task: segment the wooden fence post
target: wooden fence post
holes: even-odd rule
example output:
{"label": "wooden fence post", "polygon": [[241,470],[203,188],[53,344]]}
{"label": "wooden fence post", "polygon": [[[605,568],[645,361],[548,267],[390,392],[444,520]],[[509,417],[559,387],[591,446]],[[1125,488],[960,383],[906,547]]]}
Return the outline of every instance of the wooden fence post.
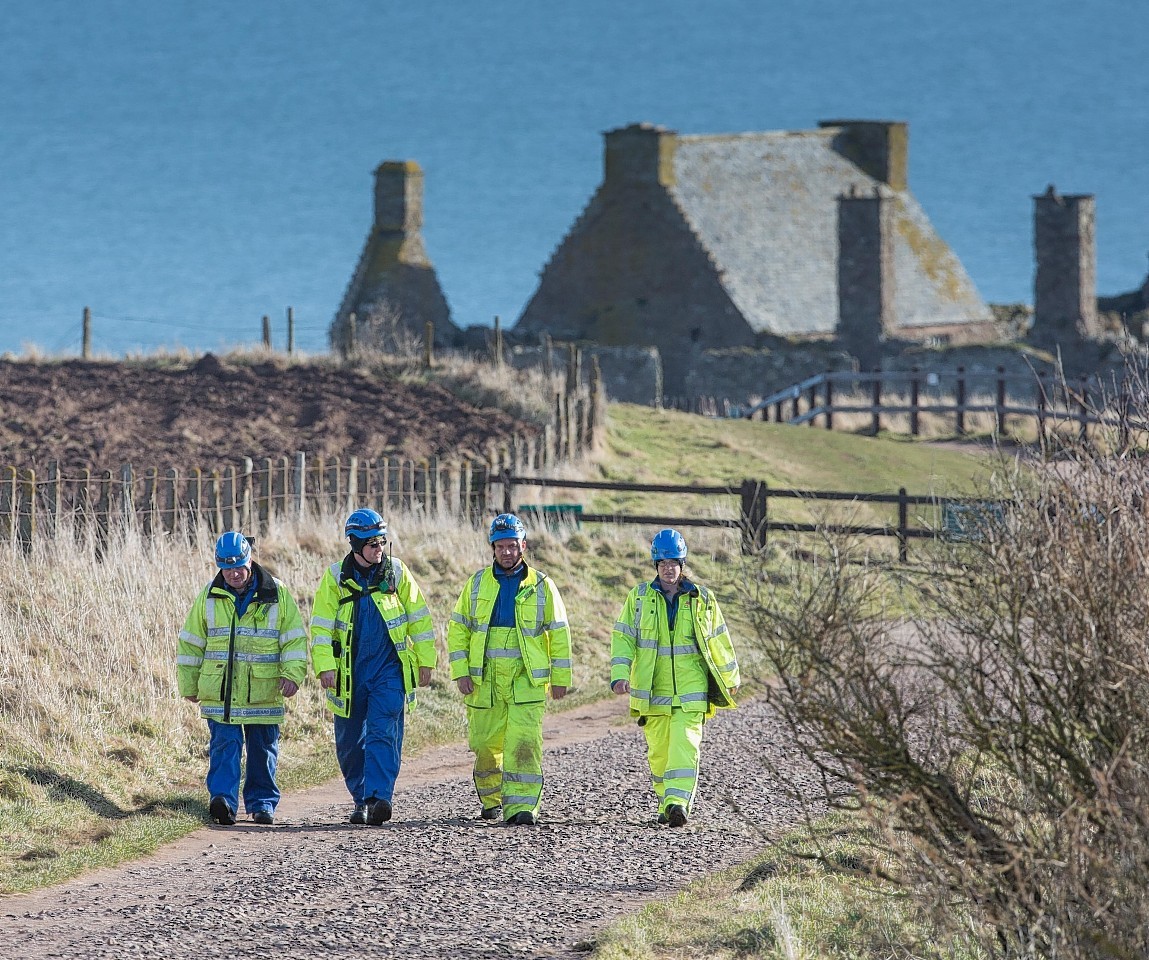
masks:
{"label": "wooden fence post", "polygon": [[294,468],[292,479],[292,492],[294,496],[293,511],[293,516],[298,519],[303,519],[306,514],[306,505],[307,483],[306,471],[307,461],[304,452],[300,451],[295,453]]}
{"label": "wooden fence post", "polygon": [[87,360],[91,359],[91,311],[89,307],[85,306],[82,313],[82,344],[81,353],[82,359]]}
{"label": "wooden fence post", "polygon": [[1128,393],[1123,392],[1120,396],[1118,401],[1119,411],[1119,453],[1124,454],[1128,451],[1130,444],[1130,413],[1131,401]]}
{"label": "wooden fence post", "polygon": [[920,381],[918,376],[919,368],[913,367],[910,385],[910,435],[915,437],[919,435],[920,429],[919,400],[920,402]]}
{"label": "wooden fence post", "polygon": [[511,479],[511,474],[509,469],[505,469],[500,476],[500,481],[503,487],[503,513],[510,513],[514,512],[513,503],[513,498],[514,488]]}
{"label": "wooden fence post", "polygon": [[1088,437],[1088,422],[1087,418],[1089,401],[1088,397],[1089,383],[1089,377],[1083,374],[1080,378],[1080,385],[1078,395],[1078,408],[1080,416],[1079,425],[1078,438],[1080,442],[1086,441]]}
{"label": "wooden fence post", "polygon": [[135,525],[136,518],[134,504],[134,471],[131,463],[121,464],[120,477],[120,514],[125,530]]}
{"label": "wooden fence post", "polygon": [[238,488],[235,465],[230,464],[223,470],[221,490],[221,499],[223,511],[221,529],[225,531],[232,530],[242,533],[242,523],[238,516],[237,501]]}
{"label": "wooden fence post", "polygon": [[467,458],[462,465],[461,491],[463,516],[470,522],[479,505],[474,502],[473,493],[475,487],[474,466],[471,460]]}
{"label": "wooden fence post", "polygon": [[966,387],[965,370],[964,366],[958,366],[957,373],[955,400],[955,433],[959,436],[964,436],[966,432],[965,423]]}
{"label": "wooden fence post", "polygon": [[34,470],[30,469],[25,472],[19,489],[18,532],[18,539],[25,552],[29,552],[31,548],[36,529],[36,475]]}
{"label": "wooden fence post", "polygon": [[82,534],[91,526],[93,519],[90,485],[91,481],[91,469],[86,467],[81,470],[75,505],[77,524],[77,536],[82,540]]}
{"label": "wooden fence post", "polygon": [[874,378],[872,382],[872,396],[871,401],[872,405],[871,418],[872,416],[871,431],[873,436],[878,436],[881,429],[881,414],[880,416],[882,387],[880,368],[875,368],[874,373]]}
{"label": "wooden fence post", "polygon": [[1006,389],[1006,383],[1004,375],[1004,366],[998,366],[997,371],[996,396],[996,406],[995,410],[996,422],[996,433],[1000,436],[1005,436],[1006,432],[1005,417]]}
{"label": "wooden fence post", "polygon": [[1045,378],[1045,371],[1039,371],[1036,395],[1037,425],[1037,437],[1038,447],[1043,460],[1048,459],[1050,452],[1047,442],[1046,433],[1047,405],[1047,398]]}
{"label": "wooden fence post", "polygon": [[908,540],[906,532],[908,528],[908,513],[907,492],[905,487],[900,487],[898,493],[898,526],[897,531],[899,562],[906,562],[908,557]]}
{"label": "wooden fence post", "polygon": [[17,467],[7,464],[3,469],[3,476],[0,482],[0,512],[3,516],[3,528],[5,538],[12,542],[16,534],[18,523],[19,497],[18,474]]}
{"label": "wooden fence post", "polygon": [[743,554],[754,554],[765,548],[767,542],[768,486],[766,482],[744,479],[741,485],[741,510],[742,548]]}
{"label": "wooden fence post", "polygon": [[186,505],[187,503],[186,527],[189,541],[194,541],[196,531],[202,522],[203,508],[203,493],[204,481],[202,468],[195,467],[189,472]]}
{"label": "wooden fence post", "polygon": [[208,519],[209,527],[215,535],[221,534],[224,530],[222,502],[222,483],[220,470],[216,468],[211,471],[208,480]]}
{"label": "wooden fence post", "polygon": [[496,369],[501,369],[504,363],[503,336],[500,317],[497,314],[494,318],[494,333],[493,356],[494,365]]}
{"label": "wooden fence post", "polygon": [[825,371],[825,405],[826,409],[825,418],[825,430],[833,430],[833,383],[831,377],[833,371]]}
{"label": "wooden fence post", "polygon": [[109,469],[101,472],[98,484],[99,494],[96,511],[97,554],[102,557],[107,544],[110,531],[110,524],[113,474]]}
{"label": "wooden fence post", "polygon": [[178,488],[179,480],[179,471],[175,468],[168,468],[165,474],[165,478],[160,498],[160,518],[163,529],[170,534],[175,533],[179,512]]}
{"label": "wooden fence post", "polygon": [[289,355],[294,354],[295,338],[295,327],[293,307],[288,306],[286,310],[287,324],[287,341],[286,348]]}
{"label": "wooden fence post", "polygon": [[146,469],[144,479],[143,514],[142,528],[145,535],[149,537],[156,535],[162,525],[157,524],[157,504],[159,489],[159,472],[157,467],[153,466]]}
{"label": "wooden fence post", "polygon": [[270,317],[264,314],[261,321],[262,331],[262,341],[263,345],[266,349],[270,349],[272,344]]}
{"label": "wooden fence post", "polygon": [[254,534],[253,523],[253,482],[254,464],[252,458],[245,456],[242,461],[242,468],[239,479],[239,489],[237,498],[239,509],[239,529],[250,534]]}
{"label": "wooden fence post", "polygon": [[48,515],[47,531],[49,536],[56,538],[59,534],[62,510],[62,484],[59,461],[54,459],[48,462],[47,470],[46,503]]}
{"label": "wooden fence post", "polygon": [[424,331],[424,365],[426,369],[431,370],[434,364],[433,348],[434,344],[434,323],[429,320],[425,322]]}

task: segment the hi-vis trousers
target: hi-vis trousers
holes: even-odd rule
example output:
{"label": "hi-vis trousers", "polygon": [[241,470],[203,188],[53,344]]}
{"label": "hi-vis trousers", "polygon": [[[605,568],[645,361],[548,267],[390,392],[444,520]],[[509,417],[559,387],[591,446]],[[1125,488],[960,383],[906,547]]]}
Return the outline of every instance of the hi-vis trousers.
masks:
{"label": "hi-vis trousers", "polygon": [[484,809],[502,807],[503,819],[508,820],[522,811],[538,815],[543,784],[542,762],[543,752],[542,726],[545,707],[545,688],[530,685],[519,650],[516,632],[510,628],[492,628],[489,633],[483,680],[467,698],[468,744],[475,756],[473,775],[476,791]]}
{"label": "hi-vis trousers", "polygon": [[649,715],[644,717],[643,729],[647,743],[647,753],[653,788],[658,800],[659,813],[664,813],[672,805],[681,806],[689,812],[693,805],[697,784],[704,720],[704,713],[688,713],[674,706],[669,715]]}

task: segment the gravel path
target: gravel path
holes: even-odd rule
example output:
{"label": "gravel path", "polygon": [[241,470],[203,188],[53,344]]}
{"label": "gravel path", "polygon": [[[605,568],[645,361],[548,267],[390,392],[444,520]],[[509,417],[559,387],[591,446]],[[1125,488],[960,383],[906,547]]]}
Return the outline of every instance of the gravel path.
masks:
{"label": "gravel path", "polygon": [[380,827],[354,827],[345,822],[350,809],[341,783],[284,798],[274,827],[207,827],[156,856],[29,896],[0,898],[0,929],[7,958],[101,957],[230,958],[508,958],[571,957],[611,921],[652,899],[667,895],[701,874],[739,862],[792,821],[793,814],[762,773],[762,757],[785,742],[778,722],[761,700],[722,713],[706,726],[702,794],[688,826],[677,831],[655,824],[640,729],[618,716],[623,704],[615,700],[548,716],[543,820],[534,829],[481,822],[469,775],[471,757],[457,745],[406,759],[395,799],[395,820]]}

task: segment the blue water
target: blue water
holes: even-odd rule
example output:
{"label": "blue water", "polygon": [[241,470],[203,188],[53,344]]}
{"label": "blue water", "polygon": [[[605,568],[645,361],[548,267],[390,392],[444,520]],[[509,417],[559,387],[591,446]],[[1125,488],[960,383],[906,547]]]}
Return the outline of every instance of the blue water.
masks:
{"label": "blue water", "polygon": [[811,127],[830,118],[900,119],[910,123],[910,185],[937,228],[962,259],[983,297],[992,302],[1032,301],[1032,196],[1054,182],[1061,192],[1096,194],[1099,292],[1127,292],[1145,279],[1149,236],[1149,7],[1134,0],[886,0],[874,4],[852,0],[428,0],[311,0],[7,0],[0,23],[0,350],[77,353],[84,305],[93,308],[95,350],[115,355],[178,345],[207,350],[260,339],[260,316],[271,315],[276,345],[283,345],[285,307],[294,306],[299,349],[319,352],[372,219],[372,170],[383,159],[415,159],[426,171],[425,240],[458,324],[517,319],[544,264],[601,179],[602,131],[643,119],[691,134]]}

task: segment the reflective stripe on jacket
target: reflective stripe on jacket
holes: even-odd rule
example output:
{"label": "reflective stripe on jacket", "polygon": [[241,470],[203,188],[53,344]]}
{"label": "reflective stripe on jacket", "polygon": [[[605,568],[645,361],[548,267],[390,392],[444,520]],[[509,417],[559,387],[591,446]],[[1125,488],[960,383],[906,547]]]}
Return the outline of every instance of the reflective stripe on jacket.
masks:
{"label": "reflective stripe on jacket", "polygon": [[[635,716],[670,713],[669,692],[653,690],[660,645],[672,657],[676,651],[667,626],[666,600],[662,592],[645,581],[630,591],[614,626],[611,642],[611,683],[624,679],[630,682],[630,711]],[[715,709],[735,706],[730,690],[740,684],[739,670],[732,643],[716,597],[706,588],[683,580],[677,615],[678,621],[690,617],[694,642],[706,665],[707,683],[705,690],[676,691],[682,701],[684,695],[699,695],[699,701],[706,698],[706,716],[712,716]],[[687,633],[684,624],[677,624],[676,635]],[[695,653],[693,648],[683,653]]]}
{"label": "reflective stripe on jacket", "polygon": [[280,723],[284,716],[284,700],[278,685],[282,677],[301,685],[307,677],[307,635],[296,603],[284,585],[254,562],[251,570],[259,585],[243,616],[237,618],[235,597],[220,574],[200,592],[186,619],[178,639],[177,676],[180,696],[198,696],[201,715],[222,723]]}
{"label": "reflective stripe on jacket", "polygon": [[[515,618],[520,650],[530,683],[534,686],[572,686],[572,671],[570,633],[565,606],[554,582],[546,575],[529,566],[515,597]],[[451,618],[447,638],[451,679],[456,680],[469,676],[476,683],[482,683],[489,625],[499,591],[499,583],[491,565],[472,575],[464,586]]]}
{"label": "reflective stripe on jacket", "polygon": [[[314,601],[311,624],[311,661],[316,676],[329,670],[336,672],[336,687],[326,690],[328,708],[338,716],[349,717],[354,687],[352,642],[355,602],[365,590],[355,580],[352,572],[355,561],[351,553],[342,562],[334,564],[324,573]],[[433,623],[419,586],[404,564],[393,557],[381,561],[388,565],[382,581],[366,590],[379,610],[401,662],[406,701],[410,709],[415,706],[419,667],[435,668],[436,662]]]}

